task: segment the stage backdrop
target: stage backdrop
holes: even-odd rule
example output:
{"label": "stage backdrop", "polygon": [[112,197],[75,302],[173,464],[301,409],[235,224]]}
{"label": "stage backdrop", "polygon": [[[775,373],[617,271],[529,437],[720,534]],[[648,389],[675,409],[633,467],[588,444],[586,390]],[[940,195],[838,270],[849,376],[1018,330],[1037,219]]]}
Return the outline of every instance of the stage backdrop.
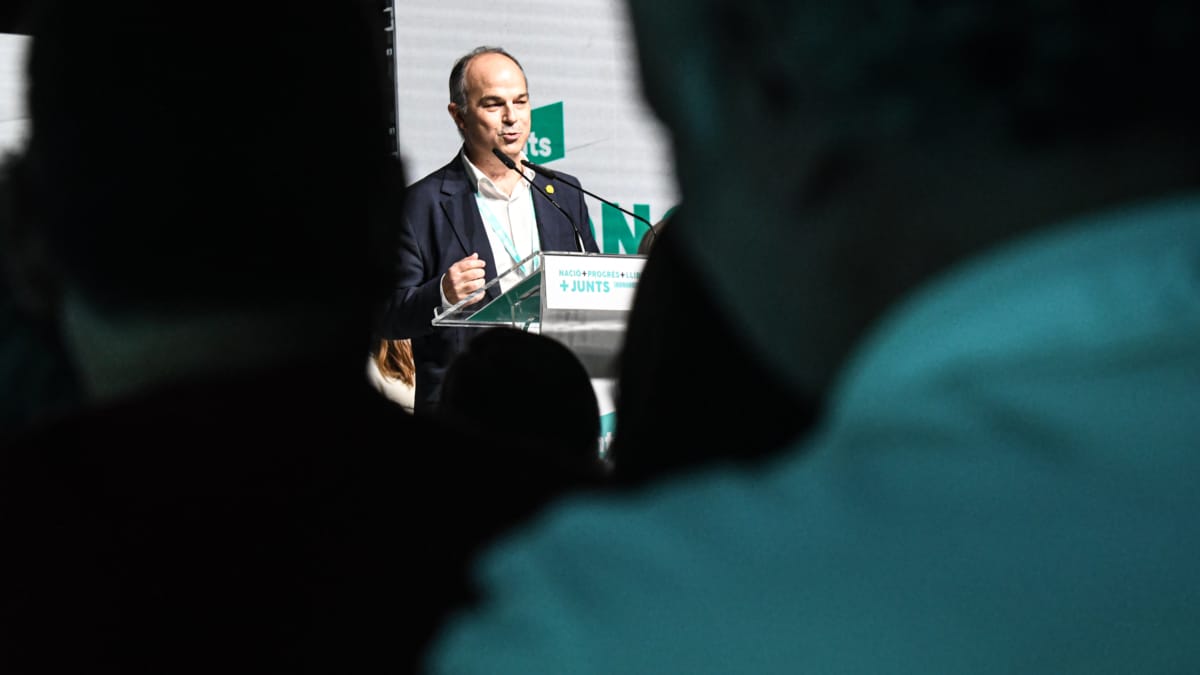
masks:
{"label": "stage backdrop", "polygon": [[[667,138],[642,101],[631,34],[623,0],[515,0],[499,5],[489,0],[455,0],[438,3],[397,0],[394,4],[398,144],[411,183],[445,164],[462,144],[447,110],[449,70],[458,57],[481,45],[502,46],[520,60],[527,76],[533,109],[532,133],[526,151],[531,160],[576,175],[587,189],[655,223],[678,202]],[[587,201],[597,241],[604,253],[633,253],[647,227],[638,221],[589,197]]]}
{"label": "stage backdrop", "polygon": [[0,155],[23,147],[29,130],[29,122],[24,99],[25,95],[25,69],[30,40],[27,36],[0,33]]}

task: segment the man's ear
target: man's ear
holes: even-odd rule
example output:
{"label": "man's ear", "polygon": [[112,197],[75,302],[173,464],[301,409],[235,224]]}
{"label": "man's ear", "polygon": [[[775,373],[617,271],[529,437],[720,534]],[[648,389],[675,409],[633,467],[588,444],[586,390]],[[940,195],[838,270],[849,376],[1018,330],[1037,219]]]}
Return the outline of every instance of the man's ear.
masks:
{"label": "man's ear", "polygon": [[455,123],[456,127],[461,130],[465,128],[465,122],[461,111],[456,103],[452,102],[447,105],[447,110],[452,119]]}

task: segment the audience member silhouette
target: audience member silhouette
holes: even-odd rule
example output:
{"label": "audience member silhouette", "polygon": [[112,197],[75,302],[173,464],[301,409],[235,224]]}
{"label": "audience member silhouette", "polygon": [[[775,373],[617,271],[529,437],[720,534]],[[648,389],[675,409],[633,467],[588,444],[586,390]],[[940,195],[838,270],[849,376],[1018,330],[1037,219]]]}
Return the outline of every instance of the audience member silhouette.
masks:
{"label": "audience member silhouette", "polygon": [[646,231],[637,246],[636,253],[640,255],[648,255],[658,238],[674,216],[678,207],[670,211],[651,228]]}
{"label": "audience member silhouette", "polygon": [[413,412],[415,401],[415,367],[410,340],[378,339],[375,347],[368,360],[368,379],[376,389],[388,399],[402,406],[409,412]]}
{"label": "audience member silhouette", "polygon": [[[659,673],[664,672],[837,673],[1188,672],[1200,670],[1197,511],[1200,296],[1200,103],[1187,85],[1200,52],[1200,6],[1188,1],[882,0],[806,3],[765,0],[629,0],[645,95],[671,134],[685,211],[656,248],[671,243],[698,274],[740,344],[788,389],[823,401],[816,428],[758,467],[722,466],[622,497],[571,501],[486,555],[479,568],[486,603],[444,632],[430,658],[435,673]],[[737,411],[719,424],[736,429]]]}
{"label": "audience member silhouette", "polygon": [[[816,394],[802,394],[790,389],[746,343],[705,284],[704,277],[675,240],[678,235],[673,225],[670,233],[660,231],[642,271],[619,360],[616,433],[610,450],[614,483],[628,487],[708,467],[715,462],[753,463],[772,456],[812,427],[817,417],[818,404]],[[733,444],[712,442],[718,437],[737,439]],[[686,218],[686,210],[678,210],[671,220]]]}
{"label": "audience member silhouette", "polygon": [[440,414],[449,424],[477,429],[494,437],[506,439],[521,448],[536,454],[536,460],[561,471],[566,484],[587,484],[598,478],[603,468],[599,451],[600,414],[596,395],[584,366],[566,346],[548,337],[511,328],[495,327],[481,332],[453,359],[443,382]]}
{"label": "audience member silhouette", "polygon": [[77,414],[30,428],[0,452],[0,670],[7,673],[116,672],[362,672],[410,670],[445,611],[471,597],[460,570],[474,549],[561,490],[561,480],[504,444],[406,414],[372,390],[362,373],[375,307],[391,287],[392,242],[403,175],[389,148],[382,28],[369,25],[377,7],[329,0],[281,8],[223,0],[187,5],[140,0],[100,3],[64,0],[39,3],[30,69],[32,130],[27,191],[32,240],[48,253],[67,352],[79,371],[87,402]]}
{"label": "audience member silhouette", "polygon": [[37,245],[28,237],[29,219],[21,200],[27,175],[27,164],[23,155],[14,154],[0,162],[0,266],[0,278],[0,448],[5,437],[18,432],[30,424],[68,411],[78,404],[80,393],[76,378],[62,344],[50,305],[54,293],[42,251],[28,248]]}

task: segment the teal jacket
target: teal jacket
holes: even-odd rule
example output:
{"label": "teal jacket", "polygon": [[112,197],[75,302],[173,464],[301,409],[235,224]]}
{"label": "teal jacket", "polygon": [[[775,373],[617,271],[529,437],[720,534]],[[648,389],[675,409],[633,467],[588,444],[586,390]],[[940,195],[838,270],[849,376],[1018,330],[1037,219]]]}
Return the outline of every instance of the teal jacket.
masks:
{"label": "teal jacket", "polygon": [[715,470],[635,495],[574,501],[493,550],[478,568],[484,603],[451,623],[429,658],[432,671],[448,673],[1062,673],[1200,672],[1200,198],[1187,198],[1113,212],[1072,223],[973,260],[926,286],[881,321],[842,373],[820,430],[777,462],[756,470]]}

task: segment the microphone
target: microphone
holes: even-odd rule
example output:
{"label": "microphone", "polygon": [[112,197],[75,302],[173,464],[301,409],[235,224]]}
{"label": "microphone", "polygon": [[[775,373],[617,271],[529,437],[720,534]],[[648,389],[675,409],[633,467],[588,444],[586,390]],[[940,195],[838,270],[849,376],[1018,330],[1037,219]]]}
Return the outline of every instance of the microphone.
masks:
{"label": "microphone", "polygon": [[[493,147],[491,151],[508,169],[515,171],[527,182],[533,187],[532,192],[539,194],[547,200],[561,213],[566,217],[571,224],[577,237],[577,241],[581,252],[586,252],[586,249],[579,225],[575,221],[554,199],[544,192],[536,187],[530,179],[519,169],[514,161],[497,148]],[[570,183],[563,181],[566,185]]]}
{"label": "microphone", "polygon": [[615,203],[601,197],[562,177],[554,171],[544,166],[535,164],[522,158],[521,163],[541,175],[549,179],[558,180],[571,187],[644,223],[649,227],[649,233],[652,241],[657,238],[658,233],[654,224],[642,217],[621,207]]}

